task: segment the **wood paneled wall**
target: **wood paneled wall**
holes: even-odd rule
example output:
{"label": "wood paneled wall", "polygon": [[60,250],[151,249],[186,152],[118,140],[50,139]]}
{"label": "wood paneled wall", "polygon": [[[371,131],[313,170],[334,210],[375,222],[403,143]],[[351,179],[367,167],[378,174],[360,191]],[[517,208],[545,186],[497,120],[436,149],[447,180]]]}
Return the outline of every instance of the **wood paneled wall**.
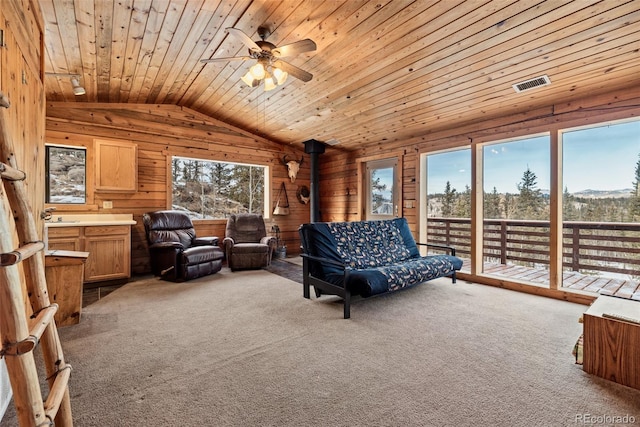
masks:
{"label": "wood paneled wall", "polygon": [[578,102],[554,105],[522,114],[497,118],[442,131],[435,132],[405,141],[390,143],[381,141],[376,147],[350,152],[343,152],[333,147],[327,148],[327,153],[321,156],[320,169],[321,217],[323,221],[359,220],[363,216],[358,210],[358,180],[357,161],[364,158],[382,158],[395,156],[398,152],[402,153],[402,201],[416,200],[413,208],[402,207],[402,216],[407,217],[413,232],[417,233],[419,201],[419,162],[420,154],[466,146],[475,142],[486,142],[528,135],[553,129],[582,126],[640,116],[640,88],[634,87],[623,91],[583,99]]}
{"label": "wood paneled wall", "polygon": [[43,40],[44,26],[37,0],[2,0],[0,10],[0,29],[3,34],[3,43],[0,47],[0,93],[11,105],[4,110],[8,123],[8,133],[14,149],[15,157],[18,167],[27,173],[26,183],[29,195],[29,199],[36,221],[40,223],[39,229],[43,230],[39,216],[45,200],[41,197],[44,191],[44,164],[41,158],[45,129],[44,118],[45,105],[43,79],[44,75],[43,64]]}
{"label": "wood paneled wall", "polygon": [[[137,223],[132,229],[132,274],[138,274],[150,272],[148,252],[141,216],[146,212],[168,208],[167,194],[170,188],[168,165],[168,160],[173,155],[202,159],[268,165],[271,171],[271,210],[274,204],[281,182],[285,182],[290,206],[290,215],[273,217],[267,220],[267,231],[271,229],[271,224],[277,224],[286,243],[288,253],[299,253],[298,226],[309,219],[309,205],[300,204],[295,197],[299,185],[309,186],[309,163],[307,154],[295,183],[291,183],[281,159],[285,153],[299,159],[304,153],[302,143],[299,147],[285,146],[232,127],[209,117],[185,108],[167,105],[48,103],[46,113],[46,143],[87,146],[88,174],[92,174],[94,138],[134,141],[138,146],[138,190],[133,193],[117,193],[94,192],[87,205],[79,209],[72,206],[58,205],[56,213],[132,213]],[[223,238],[227,220],[193,221],[199,236],[214,235]],[[113,209],[102,209],[103,201],[112,201]]]}
{"label": "wood paneled wall", "polygon": [[[94,137],[130,140],[138,143],[138,191],[132,194],[98,193],[88,211],[102,212],[102,201],[113,201],[112,213],[132,213],[138,223],[132,230],[132,270],[134,274],[148,272],[148,257],[141,216],[144,212],[167,208],[167,156],[176,155],[207,159],[267,164],[272,167],[272,208],[281,181],[286,183],[292,214],[270,220],[280,226],[290,254],[299,252],[298,225],[309,220],[309,206],[298,203],[295,196],[298,185],[309,185],[309,160],[304,163],[295,184],[290,183],[280,159],[285,153],[302,156],[303,147],[284,146],[238,129],[188,109],[165,105],[105,104],[50,103],[47,107],[46,142],[91,146]],[[475,141],[486,141],[526,135],[552,128],[569,127],[639,116],[640,89],[633,89],[584,99],[577,103],[550,106],[524,114],[498,118],[421,136],[408,141],[391,143],[382,142],[372,149],[344,152],[338,147],[327,147],[326,153],[319,156],[320,178],[320,208],[322,221],[348,221],[360,219],[358,159],[378,158],[400,154],[402,162],[402,200],[415,200],[412,209],[402,206],[401,214],[407,218],[415,235],[418,231],[419,205],[419,159],[421,153],[463,146]],[[195,224],[199,235],[224,235],[225,221],[200,221]]]}

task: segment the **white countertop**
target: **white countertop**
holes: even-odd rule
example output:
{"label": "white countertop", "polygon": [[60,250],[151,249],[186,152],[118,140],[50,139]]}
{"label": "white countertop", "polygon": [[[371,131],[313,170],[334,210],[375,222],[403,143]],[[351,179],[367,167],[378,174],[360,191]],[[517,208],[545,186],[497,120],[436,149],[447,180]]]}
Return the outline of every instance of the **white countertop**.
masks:
{"label": "white countertop", "polygon": [[133,220],[133,214],[65,214],[57,215],[54,213],[51,220],[45,222],[45,228],[50,227],[62,227],[85,226],[116,225],[135,225],[136,221]]}

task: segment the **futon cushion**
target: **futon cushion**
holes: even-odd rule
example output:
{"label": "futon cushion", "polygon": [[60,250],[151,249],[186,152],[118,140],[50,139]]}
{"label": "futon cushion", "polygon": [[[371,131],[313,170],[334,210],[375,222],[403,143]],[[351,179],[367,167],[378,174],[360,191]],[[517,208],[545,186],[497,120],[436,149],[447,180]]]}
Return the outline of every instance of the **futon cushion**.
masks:
{"label": "futon cushion", "polygon": [[345,222],[328,224],[329,231],[333,234],[336,242],[336,249],[345,264],[354,269],[360,269],[388,265],[403,261],[409,258],[411,254],[399,229],[397,222],[393,221],[368,221],[366,222]]}

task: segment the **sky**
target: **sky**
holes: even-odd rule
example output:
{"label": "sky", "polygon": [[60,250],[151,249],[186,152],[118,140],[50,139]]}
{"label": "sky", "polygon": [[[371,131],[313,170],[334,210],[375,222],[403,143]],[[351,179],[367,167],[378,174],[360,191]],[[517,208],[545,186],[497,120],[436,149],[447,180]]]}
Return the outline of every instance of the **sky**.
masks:
{"label": "sky", "polygon": [[[619,190],[632,188],[635,177],[635,169],[640,157],[640,121],[636,121],[567,132],[563,134],[563,186],[571,193],[587,190]],[[483,150],[485,170],[484,189],[489,193],[495,187],[499,193],[518,193],[517,186],[528,167],[537,176],[537,188],[543,190],[550,189],[550,171],[549,136],[540,136],[516,141],[485,145]],[[472,184],[470,171],[471,153],[469,149],[465,149],[428,156],[428,194],[444,192],[447,180],[459,193]]]}

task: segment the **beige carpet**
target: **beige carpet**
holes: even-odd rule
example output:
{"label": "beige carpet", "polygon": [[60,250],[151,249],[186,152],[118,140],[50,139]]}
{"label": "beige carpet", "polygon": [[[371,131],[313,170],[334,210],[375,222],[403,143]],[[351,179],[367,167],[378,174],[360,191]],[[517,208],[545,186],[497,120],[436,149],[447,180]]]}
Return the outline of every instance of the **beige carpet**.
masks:
{"label": "beige carpet", "polygon": [[[632,415],[640,424],[640,392],[584,373],[579,365],[574,365],[571,350],[582,329],[578,319],[585,306],[484,286],[441,279],[387,296],[355,301],[350,321],[342,319],[342,307],[334,297],[304,300],[300,284],[264,271],[232,272],[226,269],[215,275],[176,285],[151,279],[130,283],[84,309],[81,324],[60,329],[67,360],[73,365],[70,387],[75,425],[85,426],[573,426],[584,414],[610,416]],[[11,408],[1,425],[15,425],[15,416]]]}

